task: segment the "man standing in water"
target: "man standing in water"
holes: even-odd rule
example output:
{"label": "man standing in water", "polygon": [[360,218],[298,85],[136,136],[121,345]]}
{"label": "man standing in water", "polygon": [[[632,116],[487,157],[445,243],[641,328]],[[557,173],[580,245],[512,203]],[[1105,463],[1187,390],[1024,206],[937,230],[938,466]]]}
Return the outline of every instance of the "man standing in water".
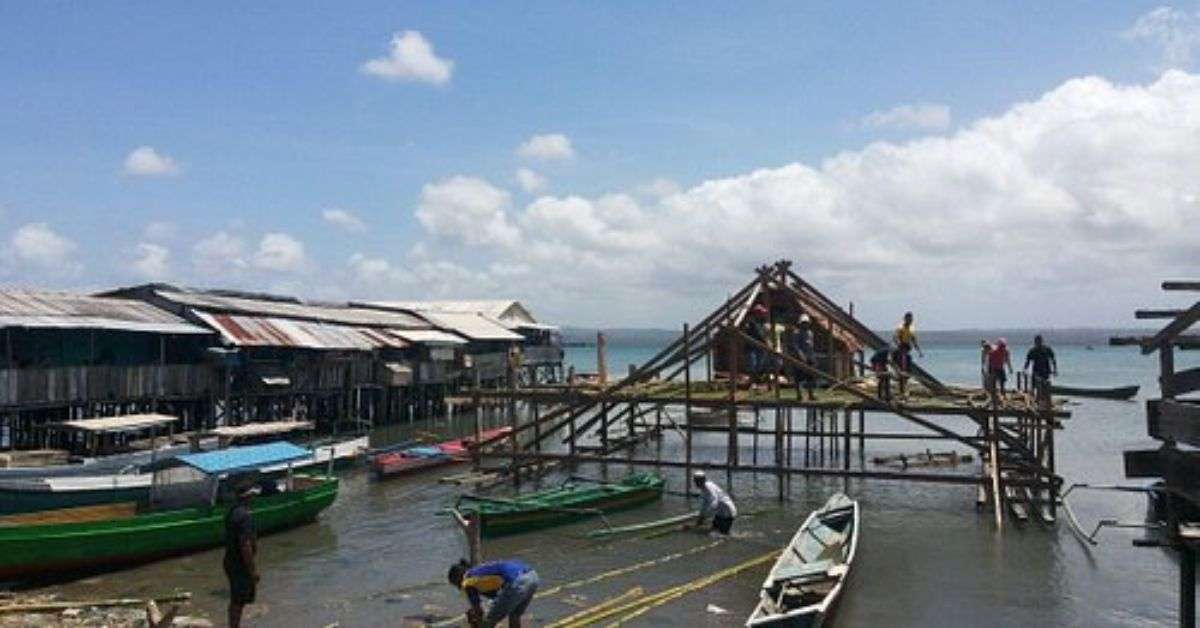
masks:
{"label": "man standing in water", "polygon": [[256,534],[249,503],[259,490],[252,481],[247,481],[238,485],[236,492],[237,503],[227,513],[225,519],[225,552],[223,566],[230,585],[230,599],[228,607],[228,625],[232,628],[239,628],[244,606],[254,602],[259,575],[256,564]]}
{"label": "man standing in water", "polygon": [[693,477],[695,486],[700,490],[703,499],[703,503],[696,523],[697,527],[702,527],[706,517],[712,516],[712,529],[724,535],[728,536],[737,514],[736,506],[730,496],[714,482],[707,480],[706,475],[703,471],[695,471]]}
{"label": "man standing in water", "polygon": [[[463,559],[450,567],[447,578],[451,584],[465,593],[470,604],[467,614],[468,624],[473,627],[491,628],[507,618],[509,628],[520,628],[522,618],[535,594],[540,582],[537,573],[529,566],[519,560],[506,560],[486,562],[474,567]],[[482,607],[482,595],[494,599],[485,615]]]}
{"label": "man standing in water", "polygon": [[1052,376],[1057,376],[1057,365],[1055,355],[1052,349],[1044,343],[1043,337],[1039,334],[1034,337],[1034,346],[1028,350],[1023,370],[1028,371],[1032,363],[1032,383],[1035,396],[1039,404],[1047,403],[1050,398],[1050,385]]}
{"label": "man standing in water", "polygon": [[901,324],[896,328],[893,338],[896,348],[894,360],[898,369],[898,387],[900,395],[904,395],[911,365],[911,353],[914,348],[923,359],[923,353],[919,345],[915,329],[913,312],[909,311],[905,313]]}

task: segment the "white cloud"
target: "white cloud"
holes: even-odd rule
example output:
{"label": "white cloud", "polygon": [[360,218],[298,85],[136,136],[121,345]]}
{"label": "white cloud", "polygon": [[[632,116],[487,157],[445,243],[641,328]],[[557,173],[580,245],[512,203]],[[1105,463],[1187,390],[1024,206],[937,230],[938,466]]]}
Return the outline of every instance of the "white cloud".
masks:
{"label": "white cloud", "polygon": [[566,135],[559,133],[534,135],[517,147],[516,152],[519,157],[544,160],[568,160],[573,158],[575,154],[571,141]]}
{"label": "white cloud", "polygon": [[134,258],[130,265],[135,274],[146,279],[156,280],[167,277],[170,272],[169,264],[170,252],[168,248],[158,244],[143,242],[137,245],[134,251]]}
{"label": "white cloud", "polygon": [[949,127],[951,122],[951,113],[948,105],[929,103],[899,105],[890,109],[873,112],[863,117],[860,121],[861,127],[873,129],[896,129],[943,130]]}
{"label": "white cloud", "polygon": [[244,241],[238,236],[225,231],[220,231],[210,236],[200,240],[193,245],[192,252],[192,260],[194,269],[199,276],[209,278],[229,272],[236,273],[246,268],[247,264],[244,257]]}
{"label": "white cloud", "polygon": [[259,269],[280,272],[296,272],[302,270],[306,264],[305,248],[302,242],[285,233],[267,233],[262,238],[253,259],[254,266]]}
{"label": "white cloud", "polygon": [[1162,55],[1161,68],[1184,68],[1190,66],[1194,52],[1200,45],[1200,11],[1191,13],[1166,6],[1160,6],[1140,16],[1131,27],[1122,34],[1127,40],[1148,42],[1157,47]]}
{"label": "white cloud", "polygon": [[1200,217],[1200,76],[1173,70],[1148,85],[1118,86],[1096,76],[1069,80],[1034,101],[1016,104],[1004,113],[967,124],[952,133],[902,142],[878,142],[833,156],[816,165],[794,163],[711,180],[655,200],[624,195],[541,197],[519,210],[510,210],[507,196],[490,186],[492,202],[451,204],[487,207],[481,212],[445,211],[431,232],[467,239],[495,221],[516,245],[473,252],[466,264],[496,278],[509,269],[537,268],[539,308],[574,313],[574,322],[642,324],[691,318],[749,277],[757,265],[780,258],[794,259],[798,271],[837,295],[855,299],[858,310],[886,325],[894,313],[920,304],[926,325],[1120,323],[1136,305],[1113,297],[1193,269],[1200,252],[1195,226]]}
{"label": "white cloud", "polygon": [[171,239],[176,235],[178,229],[175,223],[167,221],[155,221],[147,224],[143,231],[143,237],[147,240],[155,242],[159,242]]}
{"label": "white cloud", "polygon": [[416,216],[427,231],[443,239],[460,242],[470,245],[497,244],[506,246],[515,244],[519,238],[519,230],[509,222],[508,212],[511,207],[511,197],[507,191],[497,188],[482,179],[462,176],[456,176],[440,182],[427,184],[422,189]]}
{"label": "white cloud", "polygon": [[364,63],[360,69],[364,73],[389,80],[425,82],[437,85],[443,85],[449,82],[453,73],[454,62],[448,59],[438,57],[435,53],[432,44],[418,31],[409,30],[394,35],[390,43],[390,51],[387,56],[372,59]]}
{"label": "white cloud", "polygon": [[348,210],[340,209],[327,209],[322,212],[322,216],[325,221],[348,232],[362,232],[366,230],[366,225],[358,216]]}
{"label": "white cloud", "polygon": [[536,172],[527,168],[519,168],[515,174],[515,178],[518,184],[526,193],[535,194],[545,189],[547,185],[547,180]]}
{"label": "white cloud", "polygon": [[177,175],[180,171],[180,167],[172,157],[158,152],[151,146],[140,146],[131,151],[127,156],[124,162],[124,173],[133,176],[166,176]]}
{"label": "white cloud", "polygon": [[78,270],[75,254],[78,247],[72,240],[56,232],[45,222],[37,222],[23,225],[13,232],[9,240],[6,255],[13,263],[29,268],[60,274],[69,274]]}
{"label": "white cloud", "polygon": [[642,195],[657,199],[675,194],[681,191],[680,185],[676,182],[670,179],[664,178],[657,178],[636,187],[636,192]]}

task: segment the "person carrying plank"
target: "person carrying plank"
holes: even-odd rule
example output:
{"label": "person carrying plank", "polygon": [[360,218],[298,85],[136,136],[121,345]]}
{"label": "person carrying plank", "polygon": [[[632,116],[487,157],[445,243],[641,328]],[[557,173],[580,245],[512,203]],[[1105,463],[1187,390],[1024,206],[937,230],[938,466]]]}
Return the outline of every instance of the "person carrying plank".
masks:
{"label": "person carrying plank", "polygon": [[[796,328],[792,336],[792,353],[795,358],[811,367],[815,367],[814,338],[810,317],[806,314],[801,314]],[[793,365],[792,370],[793,379],[796,390],[797,400],[803,399],[802,388],[807,390],[810,402],[815,399],[814,389],[815,379],[810,372],[798,366]]]}
{"label": "person carrying plank", "polygon": [[[522,616],[526,611],[541,582],[535,570],[519,560],[510,559],[486,562],[473,567],[466,560],[461,560],[450,567],[447,578],[450,584],[463,591],[467,597],[470,605],[467,615],[468,623],[473,628],[491,628],[507,618],[509,628],[520,628]],[[492,602],[485,614],[482,604],[482,597],[490,598]]]}
{"label": "person carrying plank", "polygon": [[728,536],[737,514],[736,506],[730,496],[714,482],[708,480],[704,471],[695,471],[693,475],[694,484],[700,491],[703,499],[703,503],[696,522],[696,527],[702,527],[706,518],[711,517],[712,530]]}
{"label": "person carrying plank", "polygon": [[870,367],[877,380],[876,395],[880,400],[891,403],[892,398],[890,380],[890,371],[891,357],[893,352],[891,346],[885,346],[875,352],[870,359]]}

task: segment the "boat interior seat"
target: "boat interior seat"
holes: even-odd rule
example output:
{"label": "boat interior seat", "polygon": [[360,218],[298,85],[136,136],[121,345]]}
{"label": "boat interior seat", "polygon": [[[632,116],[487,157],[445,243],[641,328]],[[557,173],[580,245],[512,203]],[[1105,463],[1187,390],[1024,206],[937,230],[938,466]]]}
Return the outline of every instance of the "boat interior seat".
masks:
{"label": "boat interior seat", "polygon": [[832,560],[821,560],[817,561],[783,566],[774,574],[773,585],[783,582],[801,582],[821,580],[831,577],[830,571],[837,567]]}

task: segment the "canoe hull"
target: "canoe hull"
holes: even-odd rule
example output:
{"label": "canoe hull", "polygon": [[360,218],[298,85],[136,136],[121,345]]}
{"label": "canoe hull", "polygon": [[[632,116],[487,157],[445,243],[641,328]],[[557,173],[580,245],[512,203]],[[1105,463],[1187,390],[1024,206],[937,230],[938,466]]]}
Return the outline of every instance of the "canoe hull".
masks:
{"label": "canoe hull", "polygon": [[1136,385],[1110,388],[1089,388],[1068,386],[1052,385],[1050,389],[1052,394],[1067,396],[1123,400],[1127,400],[1136,396],[1141,386]]}
{"label": "canoe hull", "polygon": [[481,497],[464,497],[459,506],[462,511],[477,513],[481,519],[483,537],[490,538],[514,534],[572,523],[608,513],[630,509],[661,499],[664,483],[657,475],[641,473],[632,475],[617,483],[598,483],[594,485],[574,485],[525,494],[512,499],[490,501]]}
{"label": "canoe hull", "polygon": [[[382,451],[370,457],[368,465],[377,480],[388,479],[439,467],[467,462],[470,454],[469,446],[474,440],[474,435],[447,441],[431,446],[416,446],[404,449]],[[485,441],[508,433],[512,428],[506,427],[482,431],[479,440]],[[405,452],[429,449],[440,451],[442,455],[411,455]]]}
{"label": "canoe hull", "polygon": [[[0,527],[0,580],[13,581],[90,570],[108,570],[221,546],[224,542],[224,518],[228,506],[202,506],[103,521]],[[313,485],[300,490],[256,498],[251,505],[255,525],[260,534],[267,534],[311,522],[336,499],[339,481],[329,478],[313,479]]]}

